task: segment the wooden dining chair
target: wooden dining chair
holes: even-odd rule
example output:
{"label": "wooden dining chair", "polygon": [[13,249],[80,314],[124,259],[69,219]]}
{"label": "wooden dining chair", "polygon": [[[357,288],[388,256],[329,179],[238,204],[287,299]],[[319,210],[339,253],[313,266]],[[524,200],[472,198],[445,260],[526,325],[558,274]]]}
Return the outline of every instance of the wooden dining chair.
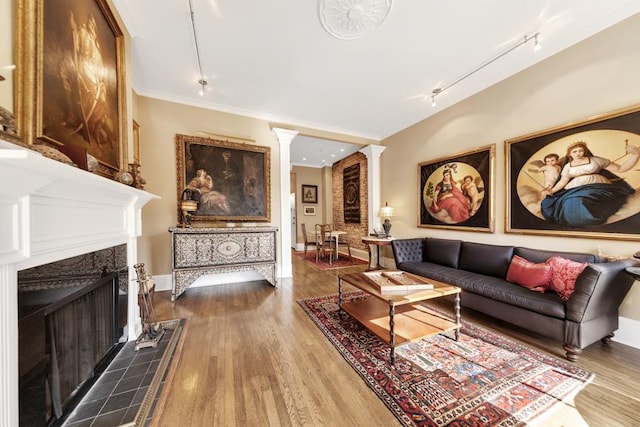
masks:
{"label": "wooden dining chair", "polygon": [[318,262],[321,254],[325,257],[328,253],[329,259],[329,264],[331,265],[336,251],[335,240],[331,236],[332,226],[329,224],[316,224],[316,244],[317,248],[316,257],[316,262]]}
{"label": "wooden dining chair", "polygon": [[346,246],[350,262],[352,260],[352,256],[349,242],[346,238],[346,234],[338,236],[338,248],[341,247]]}
{"label": "wooden dining chair", "polygon": [[305,223],[301,223],[301,229],[304,239],[304,252],[305,258],[306,260],[307,251],[309,247],[313,247],[316,251],[316,263],[317,261],[317,250],[318,252],[317,244],[317,240],[315,236],[315,234],[311,240],[307,232]]}
{"label": "wooden dining chair", "polygon": [[[350,262],[352,260],[352,256],[350,246],[348,240],[346,240],[346,234],[341,234],[337,236],[337,242],[336,241],[336,237],[332,238],[334,247],[337,243],[337,247],[335,247],[335,259],[338,259],[339,257],[338,249],[341,247],[346,246]],[[331,231],[336,231],[334,224],[325,224],[329,226]]]}

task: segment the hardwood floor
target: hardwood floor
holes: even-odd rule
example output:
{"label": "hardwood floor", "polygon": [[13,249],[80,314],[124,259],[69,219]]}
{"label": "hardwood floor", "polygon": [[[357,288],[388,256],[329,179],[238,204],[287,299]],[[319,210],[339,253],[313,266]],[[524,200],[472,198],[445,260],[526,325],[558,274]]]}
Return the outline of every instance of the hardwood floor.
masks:
{"label": "hardwood floor", "polygon": [[[155,410],[153,426],[299,426],[303,425],[354,426],[395,426],[400,424],[391,413],[329,342],[297,303],[299,299],[337,293],[337,274],[364,270],[366,266],[324,271],[294,255],[293,260],[294,279],[280,280],[278,289],[261,282],[248,282],[189,289],[175,302],[170,302],[170,292],[156,292],[154,303],[158,319],[187,318],[183,349],[172,380],[165,385],[161,405]],[[636,426],[640,419],[640,350],[614,342],[607,346],[599,342],[586,349],[577,363],[597,376],[575,399],[575,414],[565,419],[554,416],[537,425]],[[463,317],[494,329],[555,356],[564,357],[560,343],[545,340],[506,324],[497,324],[495,319],[463,309]]]}

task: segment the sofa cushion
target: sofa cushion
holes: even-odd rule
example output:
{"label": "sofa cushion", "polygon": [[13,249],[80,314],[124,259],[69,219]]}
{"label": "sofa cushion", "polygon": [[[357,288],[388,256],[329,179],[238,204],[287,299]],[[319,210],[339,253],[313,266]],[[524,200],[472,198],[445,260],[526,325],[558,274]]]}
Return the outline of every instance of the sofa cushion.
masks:
{"label": "sofa cushion", "polygon": [[590,253],[589,253],[554,251],[535,249],[520,247],[516,247],[514,250],[514,254],[535,263],[541,263],[554,256],[559,256],[573,261],[582,262],[587,262],[591,263],[598,262],[598,256]]}
{"label": "sofa cushion", "polygon": [[556,291],[564,301],[568,300],[574,290],[576,281],[579,276],[589,264],[586,262],[582,263],[574,261],[558,256],[553,256],[545,262],[552,267],[551,288]]}
{"label": "sofa cushion", "polygon": [[462,242],[461,247],[458,268],[477,273],[505,279],[509,265],[513,255],[514,248],[511,246],[502,246],[468,242]]}
{"label": "sofa cushion", "polygon": [[461,299],[464,306],[465,292],[469,292],[549,316],[562,319],[565,315],[565,305],[555,292],[540,293],[531,291],[523,287],[498,278],[426,262],[407,262],[402,265],[402,270],[434,280],[460,287],[463,291]]}
{"label": "sofa cushion", "polygon": [[[426,240],[423,238],[414,238],[412,239],[397,239],[391,240],[391,244],[396,265],[397,268],[401,268],[401,265],[406,262],[418,262],[422,261],[424,256],[423,253]],[[368,250],[371,250],[370,245]]]}
{"label": "sofa cushion", "polygon": [[520,285],[533,291],[542,292],[549,288],[552,274],[552,270],[551,265],[544,263],[534,263],[516,255],[514,255],[509,266],[507,273],[506,280],[513,283]]}
{"label": "sofa cushion", "polygon": [[423,259],[425,261],[449,267],[456,268],[458,267],[459,256],[461,244],[461,240],[456,240],[432,238],[426,238],[426,242],[424,249]]}

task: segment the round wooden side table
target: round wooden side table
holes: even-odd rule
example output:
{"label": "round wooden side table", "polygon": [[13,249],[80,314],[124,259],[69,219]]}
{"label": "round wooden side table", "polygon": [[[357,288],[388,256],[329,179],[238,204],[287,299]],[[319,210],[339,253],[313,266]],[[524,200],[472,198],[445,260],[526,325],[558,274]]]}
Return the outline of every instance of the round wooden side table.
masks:
{"label": "round wooden side table", "polygon": [[[380,263],[380,246],[390,246],[393,238],[380,238],[372,236],[366,236],[361,239],[363,243],[367,244],[369,255],[369,261],[368,270],[383,269],[384,267]],[[372,267],[372,252],[371,247],[376,245],[377,256],[376,261],[376,265]]]}

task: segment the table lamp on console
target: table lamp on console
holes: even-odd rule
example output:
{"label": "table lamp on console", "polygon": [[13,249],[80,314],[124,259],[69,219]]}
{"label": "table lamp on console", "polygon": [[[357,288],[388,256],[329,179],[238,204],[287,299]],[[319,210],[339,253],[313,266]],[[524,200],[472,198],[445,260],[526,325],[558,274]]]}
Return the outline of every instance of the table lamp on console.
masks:
{"label": "table lamp on console", "polygon": [[180,210],[182,214],[181,223],[180,221],[179,227],[186,228],[190,227],[192,217],[194,212],[198,209],[199,199],[199,193],[195,190],[185,189],[182,193],[179,203]]}
{"label": "table lamp on console", "polygon": [[391,228],[391,224],[389,218],[394,216],[395,212],[393,207],[389,207],[387,202],[385,202],[385,206],[380,208],[378,216],[385,219],[382,225],[385,233],[385,237],[387,238],[391,235],[389,233]]}

